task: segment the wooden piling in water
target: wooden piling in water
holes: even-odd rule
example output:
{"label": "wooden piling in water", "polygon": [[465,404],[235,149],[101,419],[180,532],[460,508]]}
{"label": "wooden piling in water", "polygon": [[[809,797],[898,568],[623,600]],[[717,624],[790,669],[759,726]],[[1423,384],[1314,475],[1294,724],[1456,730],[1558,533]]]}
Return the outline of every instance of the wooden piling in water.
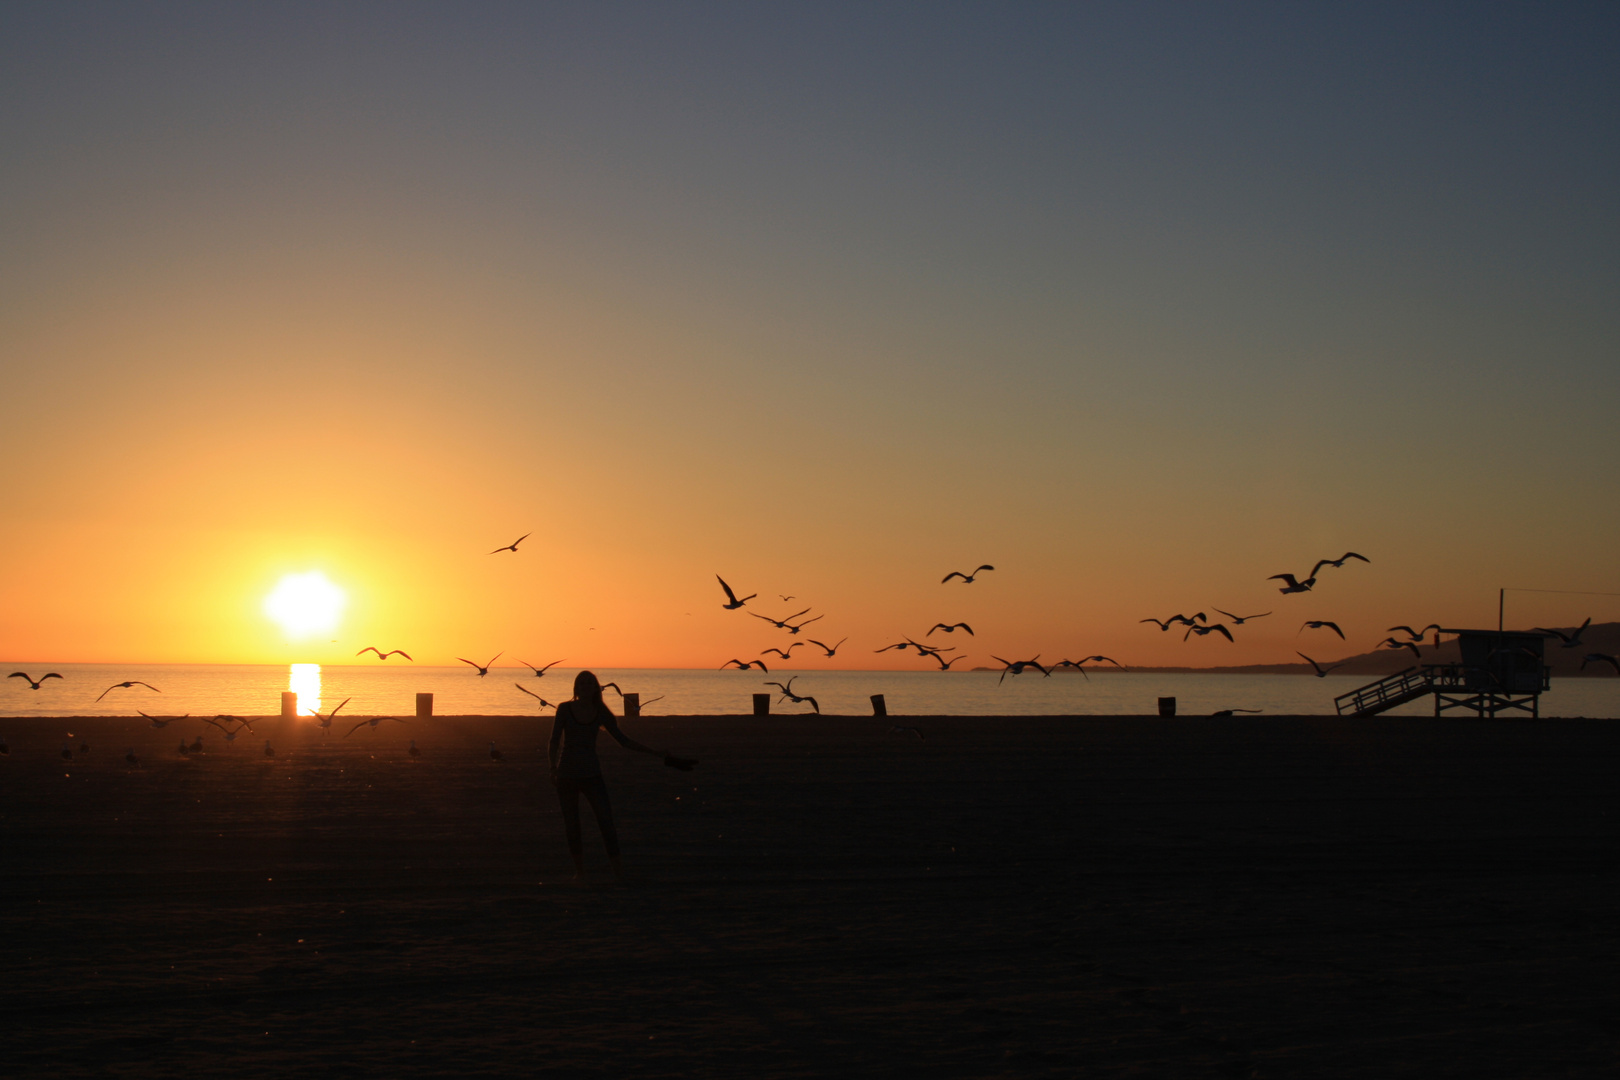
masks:
{"label": "wooden piling in water", "polygon": [[873,715],[877,717],[887,717],[885,696],[882,694],[875,694],[870,697],[873,710]]}
{"label": "wooden piling in water", "polygon": [[756,693],[752,695],[753,701],[753,715],[758,716],[768,716],[770,713],[770,703],[771,695],[767,693]]}

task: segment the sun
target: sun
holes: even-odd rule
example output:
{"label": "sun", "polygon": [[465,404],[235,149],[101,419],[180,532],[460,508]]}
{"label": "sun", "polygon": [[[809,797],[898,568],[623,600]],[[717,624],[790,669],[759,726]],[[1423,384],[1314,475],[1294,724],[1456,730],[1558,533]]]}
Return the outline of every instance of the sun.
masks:
{"label": "sun", "polygon": [[300,574],[289,574],[283,577],[265,599],[263,607],[266,615],[281,627],[289,639],[295,640],[329,632],[336,628],[347,602],[347,595],[318,570]]}

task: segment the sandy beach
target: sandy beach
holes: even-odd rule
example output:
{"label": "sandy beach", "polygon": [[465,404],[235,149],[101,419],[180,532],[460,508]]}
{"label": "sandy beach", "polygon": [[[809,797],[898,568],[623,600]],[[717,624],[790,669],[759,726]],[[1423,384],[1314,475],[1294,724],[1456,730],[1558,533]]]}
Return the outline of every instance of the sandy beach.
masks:
{"label": "sandy beach", "polygon": [[[194,720],[156,732],[129,718],[7,721],[0,796],[6,847],[0,1006],[17,1075],[440,1075],[816,1076],[916,1071],[931,1076],[1600,1076],[1620,1065],[1616,1034],[1620,727],[1593,721],[1071,718],[660,718],[626,722],[634,736],[702,759],[690,775],[608,745],[605,754],[630,880],[613,886],[587,813],[587,850],[597,881],[575,888],[544,763],[549,719],[451,718],[322,740],[312,726],[264,719],[230,751],[210,728],[201,757],[176,754]],[[92,750],[69,764],[58,757],[66,731]]]}

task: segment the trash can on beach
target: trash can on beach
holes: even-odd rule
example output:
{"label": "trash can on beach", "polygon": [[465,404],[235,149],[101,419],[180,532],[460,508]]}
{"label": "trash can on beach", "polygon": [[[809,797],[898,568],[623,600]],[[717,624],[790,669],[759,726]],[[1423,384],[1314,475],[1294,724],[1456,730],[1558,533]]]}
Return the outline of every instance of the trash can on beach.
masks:
{"label": "trash can on beach", "polygon": [[1158,712],[1161,717],[1174,717],[1176,714],[1176,697],[1158,697]]}

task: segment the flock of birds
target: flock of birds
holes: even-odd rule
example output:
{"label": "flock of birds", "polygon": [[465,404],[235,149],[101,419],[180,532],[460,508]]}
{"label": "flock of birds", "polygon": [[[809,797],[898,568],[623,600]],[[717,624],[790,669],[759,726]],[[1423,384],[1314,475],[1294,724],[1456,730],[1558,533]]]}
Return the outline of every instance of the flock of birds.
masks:
{"label": "flock of birds", "polygon": [[[958,648],[927,642],[934,634],[978,636],[968,621],[934,622],[922,635],[923,641],[910,636],[875,649],[874,653],[915,651],[919,658],[931,659],[941,671],[951,671],[966,655],[945,656]],[[1217,607],[1211,609],[1229,622],[1211,622],[1205,611],[1138,620],[1156,625],[1164,633],[1175,627],[1184,628],[1183,640],[1215,634],[1235,643],[1232,628],[1275,614],[1271,611],[1243,616]],[[772,673],[763,657],[774,656],[781,661],[791,661],[795,649],[816,646],[824,660],[834,658],[849,639],[848,634],[831,644],[809,636],[762,649],[755,659],[731,658],[717,669]],[[997,684],[1032,669],[1049,678],[1053,671],[1071,669],[1088,678],[1085,665],[1109,664],[1120,670],[1128,670],[1116,660],[1100,653],[1042,664],[1040,654],[1028,659],[1011,660],[990,654],[1001,666]],[[1324,567],[1338,569],[1353,561],[1370,564],[1370,558],[1350,550],[1338,557],[1319,559],[1306,576],[1278,572],[1265,580],[1283,582],[1278,593],[1286,595],[1314,592]],[[1434,622],[1418,628],[1398,623],[1375,648],[1408,651],[1418,658],[1431,630],[1435,649],[1439,647],[1442,628]],[[812,606],[779,618],[751,610],[744,612],[795,638],[826,614],[811,615]],[[245,718],[223,714],[201,721],[219,730],[229,748],[243,730],[254,732]],[[821,712],[817,698],[793,691],[796,674],[784,683],[778,680],[762,683],[777,689],[779,703],[808,704],[815,713]],[[725,596],[721,606],[726,611],[741,611],[760,594],[739,595],[718,573],[716,579]],[[996,567],[985,562],[968,571],[950,571],[939,580],[942,586],[957,580],[968,586]],[[1537,631],[1559,639],[1563,648],[1578,648],[1591,621],[1590,617],[1572,633],[1537,627]],[[1330,631],[1342,641],[1348,640],[1339,622],[1327,619],[1304,619],[1298,632]],[[337,715],[353,698],[346,699],[326,714],[304,705],[324,736],[330,733]],[[139,687],[160,694],[159,688],[136,678],[109,685],[95,700],[99,703],[115,690]],[[344,734],[345,739],[364,727],[376,730],[383,722],[409,723],[399,717],[379,716],[357,721]],[[383,649],[369,644],[354,655],[374,654],[380,662],[396,655],[414,663],[412,655],[402,649]],[[36,679],[27,672],[17,671],[7,677],[23,679],[36,692],[50,679],[64,679],[59,672],[47,672]],[[1594,663],[1611,665],[1620,676],[1620,657],[1594,652],[1583,656],[1581,670]],[[505,650],[482,663],[458,656],[457,660],[472,667],[479,678],[487,677]],[[1345,663],[1325,664],[1296,649],[1317,677],[1325,677]],[[518,660],[538,680],[552,668],[566,662],[566,658],[540,665]],[[540,708],[555,708],[557,704],[516,681],[514,687],[538,702]],[[516,553],[530,532],[491,551],[487,554]],[[202,752],[201,734],[190,743],[180,743],[181,755]],[[156,729],[186,717],[159,718],[140,712]],[[496,745],[490,744],[491,760],[504,760]],[[276,754],[268,739],[262,752],[269,758]],[[795,595],[777,594],[783,605],[796,599]],[[414,740],[410,742],[409,755],[420,756]],[[639,702],[642,707],[662,699],[662,695]],[[603,685],[624,696],[616,682]],[[0,737],[0,757],[10,753]],[[63,757],[72,758],[72,748],[64,745]],[[896,727],[894,731],[921,731]]]}

